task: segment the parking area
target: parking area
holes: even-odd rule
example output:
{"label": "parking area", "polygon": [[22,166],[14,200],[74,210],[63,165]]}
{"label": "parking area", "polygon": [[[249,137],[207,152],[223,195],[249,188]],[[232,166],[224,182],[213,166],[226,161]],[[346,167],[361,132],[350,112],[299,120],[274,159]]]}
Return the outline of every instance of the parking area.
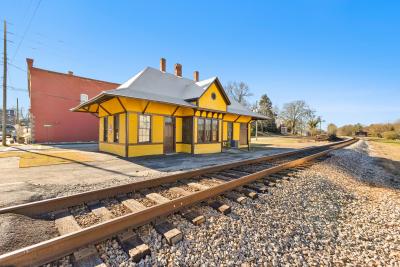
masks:
{"label": "parking area", "polygon": [[0,147],[0,166],[2,173],[0,180],[0,207],[12,205],[59,196],[128,183],[179,172],[215,165],[274,154],[308,146],[325,144],[303,139],[295,139],[283,137],[263,138],[258,139],[251,151],[234,149],[215,154],[201,155],[179,154],[164,156],[157,156],[133,158],[126,159],[113,155],[98,152],[96,144],[34,145],[22,145],[7,147]]}

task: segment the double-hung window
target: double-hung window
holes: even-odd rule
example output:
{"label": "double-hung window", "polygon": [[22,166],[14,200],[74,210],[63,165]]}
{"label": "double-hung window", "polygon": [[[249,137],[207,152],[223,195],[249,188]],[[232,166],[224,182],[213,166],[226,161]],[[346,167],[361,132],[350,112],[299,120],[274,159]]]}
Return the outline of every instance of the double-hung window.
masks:
{"label": "double-hung window", "polygon": [[139,119],[138,136],[138,142],[141,143],[151,142],[151,119],[150,115],[139,115]]}
{"label": "double-hung window", "polygon": [[218,137],[219,121],[215,119],[210,119],[198,118],[198,127],[197,131],[198,135],[198,143],[204,143],[219,142]]}
{"label": "double-hung window", "polygon": [[103,140],[104,142],[108,142],[108,118],[106,115],[103,119]]}
{"label": "double-hung window", "polygon": [[81,104],[88,101],[89,98],[87,94],[80,94],[80,104]]}
{"label": "double-hung window", "polygon": [[218,133],[219,127],[218,122],[219,124],[218,120],[212,120],[212,142],[218,142]]}
{"label": "double-hung window", "polygon": [[204,125],[205,123],[205,119],[201,118],[198,118],[197,132],[197,137],[198,143],[204,143],[205,141],[205,135],[204,131],[205,129]]}
{"label": "double-hung window", "polygon": [[210,119],[206,119],[205,122],[205,138],[206,142],[211,142],[211,134],[212,132],[211,121]]}
{"label": "double-hung window", "polygon": [[116,143],[120,142],[119,141],[119,114],[115,115],[114,114],[113,127],[113,141]]}

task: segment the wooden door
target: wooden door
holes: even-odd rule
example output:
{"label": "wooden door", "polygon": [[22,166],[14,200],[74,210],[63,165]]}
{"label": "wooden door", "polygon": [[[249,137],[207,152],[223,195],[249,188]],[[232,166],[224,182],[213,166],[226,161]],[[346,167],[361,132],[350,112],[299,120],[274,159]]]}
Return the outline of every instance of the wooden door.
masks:
{"label": "wooden door", "polygon": [[248,124],[242,123],[240,125],[240,145],[247,145],[248,143]]}
{"label": "wooden door", "polygon": [[174,146],[174,119],[171,117],[165,117],[164,120],[164,154],[171,153],[172,153],[175,151]]}

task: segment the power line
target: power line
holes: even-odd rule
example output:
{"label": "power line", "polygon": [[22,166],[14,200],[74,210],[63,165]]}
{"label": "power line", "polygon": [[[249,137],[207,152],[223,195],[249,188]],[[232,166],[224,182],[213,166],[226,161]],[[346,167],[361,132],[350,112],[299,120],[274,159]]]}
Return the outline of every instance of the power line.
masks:
{"label": "power line", "polygon": [[13,91],[19,91],[28,92],[28,90],[23,88],[13,87],[15,86],[7,86],[7,88]]}
{"label": "power line", "polygon": [[[38,93],[45,96],[67,100],[80,101],[80,99],[67,97],[56,95],[50,94],[40,91],[35,90],[35,93]],[[28,92],[28,89],[12,86],[11,87],[10,85],[6,87],[13,91],[19,91]]]}
{"label": "power line", "polygon": [[39,0],[38,3],[35,8],[31,18],[29,21],[27,26],[22,36],[22,38],[19,43],[13,56],[11,61],[13,61],[15,58],[23,41],[24,41],[26,35],[29,29],[39,7],[42,0]]}
{"label": "power line", "polygon": [[27,73],[27,70],[25,70],[22,68],[10,62],[7,62],[9,65],[25,73]]}

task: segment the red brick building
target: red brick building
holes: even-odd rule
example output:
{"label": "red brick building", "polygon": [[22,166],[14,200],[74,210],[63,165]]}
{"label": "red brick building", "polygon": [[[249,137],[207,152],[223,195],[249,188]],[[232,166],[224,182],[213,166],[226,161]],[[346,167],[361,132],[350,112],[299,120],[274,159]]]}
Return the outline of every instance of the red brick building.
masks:
{"label": "red brick building", "polygon": [[99,120],[94,116],[84,113],[71,112],[70,109],[87,100],[97,95],[105,90],[115,89],[119,84],[102,81],[83,77],[75,76],[72,72],[62,73],[41,69],[33,66],[33,59],[27,59],[28,71],[28,87],[30,99],[30,110],[32,133],[32,142],[38,143],[57,142],[79,142],[98,141],[98,126]]}

